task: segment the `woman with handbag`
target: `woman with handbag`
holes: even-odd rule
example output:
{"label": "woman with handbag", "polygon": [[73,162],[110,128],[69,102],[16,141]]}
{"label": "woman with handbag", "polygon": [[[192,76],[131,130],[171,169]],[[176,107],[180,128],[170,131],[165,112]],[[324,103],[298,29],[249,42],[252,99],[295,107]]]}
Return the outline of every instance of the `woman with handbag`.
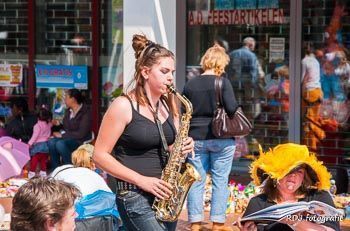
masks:
{"label": "woman with handbag", "polygon": [[229,56],[226,54],[225,49],[218,45],[215,45],[208,49],[201,60],[201,66],[204,72],[202,75],[195,77],[187,82],[184,88],[183,94],[190,100],[193,106],[193,111],[189,134],[195,141],[195,158],[188,157],[188,162],[192,164],[198,171],[201,175],[202,181],[194,183],[189,192],[187,200],[188,216],[192,231],[201,229],[201,223],[204,219],[203,196],[206,179],[206,173],[209,172],[212,177],[212,193],[210,219],[213,223],[213,230],[231,230],[233,229],[224,225],[226,218],[225,213],[229,192],[227,188],[229,174],[231,170],[233,156],[235,149],[235,142],[234,138],[216,138],[213,134],[211,125],[214,117],[214,112],[217,107],[216,101],[215,80],[222,78],[222,84],[221,90],[222,100],[222,105],[228,115],[233,115],[238,105],[237,104],[232,87],[228,79],[221,77],[227,64],[229,63]]}

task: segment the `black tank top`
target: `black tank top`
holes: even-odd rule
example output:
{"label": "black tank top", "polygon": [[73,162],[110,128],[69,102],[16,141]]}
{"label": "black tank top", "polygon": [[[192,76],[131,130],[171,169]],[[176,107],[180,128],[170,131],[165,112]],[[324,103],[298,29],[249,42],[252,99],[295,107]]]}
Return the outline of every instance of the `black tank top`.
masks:
{"label": "black tank top", "polygon": [[[120,162],[127,167],[145,176],[156,177],[160,178],[162,170],[166,164],[167,156],[162,151],[162,147],[161,138],[156,123],[150,120],[139,113],[139,105],[137,105],[137,111],[133,106],[132,102],[128,96],[126,96],[130,102],[132,109],[132,118],[130,122],[126,127],[124,131],[118,140],[114,149],[116,158]],[[171,112],[168,111],[169,115],[166,121],[162,125],[167,144],[170,145],[175,141],[176,130]]]}

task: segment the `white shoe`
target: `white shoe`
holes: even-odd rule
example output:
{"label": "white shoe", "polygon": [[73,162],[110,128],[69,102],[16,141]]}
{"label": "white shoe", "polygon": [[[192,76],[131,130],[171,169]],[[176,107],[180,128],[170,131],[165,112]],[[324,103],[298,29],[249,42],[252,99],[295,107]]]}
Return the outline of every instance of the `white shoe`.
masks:
{"label": "white shoe", "polygon": [[29,171],[28,174],[28,178],[30,179],[34,177],[36,175],[35,172]]}
{"label": "white shoe", "polygon": [[46,178],[47,176],[47,175],[46,171],[40,171],[39,175],[42,177]]}

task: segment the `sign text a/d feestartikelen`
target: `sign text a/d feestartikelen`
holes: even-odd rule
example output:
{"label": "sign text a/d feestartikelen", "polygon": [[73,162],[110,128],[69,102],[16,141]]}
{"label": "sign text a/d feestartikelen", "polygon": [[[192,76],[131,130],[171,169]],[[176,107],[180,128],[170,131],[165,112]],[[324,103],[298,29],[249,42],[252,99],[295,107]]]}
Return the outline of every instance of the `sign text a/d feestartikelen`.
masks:
{"label": "sign text a/d feestartikelen", "polygon": [[268,9],[246,9],[214,10],[196,10],[188,12],[188,26],[203,25],[263,25],[282,24],[286,23],[284,15],[284,10],[277,8],[272,8]]}
{"label": "sign text a/d feestartikelen", "polygon": [[72,88],[83,89],[88,89],[88,70],[87,66],[79,66],[57,65],[36,65],[35,69],[36,81],[36,88],[63,88],[68,89]]}

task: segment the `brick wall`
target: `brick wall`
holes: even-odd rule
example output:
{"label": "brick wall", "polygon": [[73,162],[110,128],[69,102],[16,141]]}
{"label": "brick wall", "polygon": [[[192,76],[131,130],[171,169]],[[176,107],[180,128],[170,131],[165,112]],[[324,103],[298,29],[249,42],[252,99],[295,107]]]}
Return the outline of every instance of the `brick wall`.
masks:
{"label": "brick wall", "polygon": [[[65,44],[77,34],[81,35],[86,39],[86,43],[91,44],[92,33],[91,32],[92,23],[91,16],[91,0],[37,0],[36,3],[35,21],[36,25],[36,44],[37,52],[45,54],[56,53],[62,52],[60,45]],[[0,32],[7,31],[8,35],[7,39],[0,39],[0,52],[7,53],[28,53],[28,44],[28,1],[24,0],[2,0],[0,4]]]}
{"label": "brick wall", "polygon": [[[315,1],[310,0],[304,1],[303,16],[303,42],[309,42],[317,48],[324,49],[326,52],[325,36],[325,32],[331,20],[335,6],[335,0],[327,0]],[[349,146],[348,144],[350,135],[348,125],[349,119],[345,125],[331,126],[324,121],[322,127],[326,132],[326,138],[320,143],[318,153],[322,160],[328,163],[345,163],[349,164],[349,161],[343,159],[344,157],[349,156]],[[350,24],[349,5],[345,4],[347,9],[345,9],[346,15],[341,17],[341,37],[343,46],[349,49],[350,47]],[[343,81],[343,88],[345,96],[349,93],[349,89]],[[346,3],[348,1],[337,1],[341,3]],[[349,61],[349,53],[347,58]],[[337,113],[336,109],[334,113]]]}
{"label": "brick wall", "polygon": [[24,54],[28,52],[28,48],[27,44],[28,40],[28,11],[27,13],[28,4],[26,0],[4,0],[0,2],[0,32],[7,32],[7,38],[0,38],[0,52],[3,53],[24,53]]}
{"label": "brick wall", "polygon": [[70,39],[74,38],[74,36],[79,35],[85,38],[85,44],[87,45],[91,44],[92,36],[91,30],[92,26],[91,0],[74,0],[76,1],[68,0],[39,0],[36,4],[36,29],[39,33],[36,33],[36,45],[38,53],[62,53],[61,45],[66,44],[70,44]]}

